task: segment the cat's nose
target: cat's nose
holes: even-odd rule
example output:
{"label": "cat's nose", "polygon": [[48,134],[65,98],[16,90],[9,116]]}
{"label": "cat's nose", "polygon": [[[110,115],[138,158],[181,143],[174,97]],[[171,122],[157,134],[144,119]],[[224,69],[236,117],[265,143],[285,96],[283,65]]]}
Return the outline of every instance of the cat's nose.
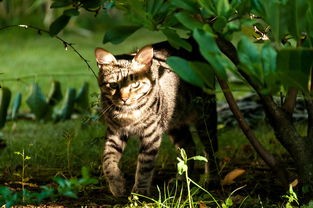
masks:
{"label": "cat's nose", "polygon": [[125,104],[129,97],[121,97],[121,99],[124,103]]}
{"label": "cat's nose", "polygon": [[120,94],[120,98],[124,103],[125,104],[129,98],[130,97],[130,93],[129,90],[123,89],[121,89]]}
{"label": "cat's nose", "polygon": [[127,93],[122,93],[120,97],[121,101],[123,101],[123,104],[127,104],[126,103],[129,98],[129,94]]}

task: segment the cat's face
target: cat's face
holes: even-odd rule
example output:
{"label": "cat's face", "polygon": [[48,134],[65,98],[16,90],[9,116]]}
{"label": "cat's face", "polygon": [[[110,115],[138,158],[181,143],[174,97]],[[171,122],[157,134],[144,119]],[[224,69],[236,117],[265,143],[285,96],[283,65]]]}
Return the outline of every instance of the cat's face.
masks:
{"label": "cat's face", "polygon": [[151,75],[150,68],[152,63],[153,55],[153,50],[151,46],[146,46],[137,53],[132,60],[117,60],[112,54],[101,48],[95,48],[95,54],[96,58],[99,69],[99,79],[98,81],[102,95],[111,100],[114,105],[119,106],[130,106],[135,104],[141,99],[148,95],[151,90],[153,86],[153,81]]}

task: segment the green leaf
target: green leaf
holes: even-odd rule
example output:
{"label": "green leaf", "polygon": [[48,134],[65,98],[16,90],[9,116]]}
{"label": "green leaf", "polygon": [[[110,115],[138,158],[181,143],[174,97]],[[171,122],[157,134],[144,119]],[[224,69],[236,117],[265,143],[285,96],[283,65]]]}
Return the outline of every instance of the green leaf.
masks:
{"label": "green leaf", "polygon": [[90,111],[89,98],[89,84],[86,82],[85,82],[78,92],[75,101],[75,109],[79,111],[79,112],[86,113]]}
{"label": "green leaf", "polygon": [[177,170],[179,175],[181,175],[186,172],[188,171],[188,166],[183,162],[185,161],[179,161],[177,164]]}
{"label": "green leaf", "polygon": [[269,24],[275,41],[278,43],[289,33],[298,40],[301,38],[303,32],[308,32],[307,30],[313,19],[305,19],[306,15],[310,10],[310,5],[309,1],[305,0],[299,0],[295,1],[291,0],[280,1],[264,0],[252,0],[252,8],[256,11],[258,15],[262,16],[264,18],[265,22]]}
{"label": "green leaf", "polygon": [[52,106],[56,105],[58,102],[62,100],[63,96],[61,90],[61,83],[58,81],[53,81],[51,86],[49,94],[48,93],[47,103]]}
{"label": "green leaf", "polygon": [[63,14],[59,17],[50,25],[49,30],[50,35],[53,36],[57,35],[61,30],[65,28],[65,27],[68,23],[71,17]]}
{"label": "green leaf", "polygon": [[70,17],[73,16],[78,16],[80,14],[78,10],[79,9],[73,8],[72,9],[68,9],[63,12],[63,14]]}
{"label": "green leaf", "polygon": [[4,127],[7,117],[7,112],[11,98],[11,91],[6,87],[0,87],[0,129]]}
{"label": "green leaf", "polygon": [[199,87],[203,87],[205,83],[203,81],[201,77],[193,70],[188,61],[182,58],[173,56],[168,58],[167,59],[167,63],[183,80]]}
{"label": "green leaf", "polygon": [[203,156],[197,155],[199,156],[194,156],[188,159],[190,160],[194,160],[199,161],[208,162],[207,158]]}
{"label": "green leaf", "polygon": [[192,13],[199,13],[199,7],[197,3],[195,2],[197,1],[191,0],[171,0],[170,3],[174,6],[178,8],[179,8],[183,9]]}
{"label": "green leaf", "polygon": [[26,101],[26,102],[30,109],[33,114],[35,115],[36,119],[42,119],[46,117],[51,108],[47,102],[45,97],[42,92],[38,84],[37,83],[33,83],[30,94]]}
{"label": "green leaf", "polygon": [[185,26],[187,28],[191,30],[195,29],[196,28],[202,28],[202,26],[203,24],[194,18],[194,16],[188,13],[184,12],[178,12],[175,16],[181,24]]}
{"label": "green leaf", "polygon": [[50,7],[51,8],[59,8],[68,6],[72,4],[72,1],[70,0],[56,0],[58,1],[53,1],[53,2]]}
{"label": "green leaf", "polygon": [[217,13],[215,5],[216,4],[212,2],[214,1],[202,0],[198,0],[198,2],[203,10],[205,14],[206,12],[207,16],[218,16]]}
{"label": "green leaf", "polygon": [[12,119],[16,119],[17,117],[18,112],[21,105],[22,99],[22,95],[20,92],[18,93],[17,94],[13,100],[12,110],[11,117]]}
{"label": "green leaf", "polygon": [[218,76],[223,79],[227,79],[226,69],[227,70],[234,70],[235,68],[234,64],[221,52],[215,41],[215,37],[213,33],[199,29],[195,29],[193,32],[193,36],[197,42],[199,46],[200,51],[202,55],[211,65],[215,71]]}
{"label": "green leaf", "polygon": [[286,11],[282,13],[287,15],[285,17],[285,15],[280,17],[280,18],[285,18],[288,28],[288,30],[292,36],[296,37],[298,41],[301,37],[303,32],[307,32],[306,30],[306,26],[312,24],[312,19],[308,21],[306,21],[305,16],[309,8],[308,1],[306,0],[297,0],[295,1],[289,0],[284,7],[279,7],[284,10]]}
{"label": "green leaf", "polygon": [[226,19],[230,9],[230,5],[228,0],[227,0],[220,0],[216,1],[216,7],[217,15],[222,17],[226,17]]}
{"label": "green leaf", "polygon": [[[88,9],[92,9],[97,8],[101,6],[102,3],[103,5],[103,0],[91,0],[93,1],[89,0],[84,0],[82,1],[81,1],[83,5],[82,6],[83,8]],[[105,2],[107,3],[110,1]],[[113,0],[112,2],[114,3]]]}
{"label": "green leaf", "polygon": [[167,38],[168,42],[176,49],[183,48],[190,52],[192,51],[192,47],[189,42],[185,40],[179,36],[175,30],[167,28],[166,28],[162,30],[162,31]]}
{"label": "green leaf", "polygon": [[59,115],[61,120],[65,120],[70,119],[72,114],[74,110],[75,101],[76,97],[76,90],[73,88],[68,88],[64,100],[63,106],[61,110]]}
{"label": "green leaf", "polygon": [[263,66],[264,76],[266,77],[271,74],[276,72],[276,65],[277,53],[275,49],[274,49],[270,43],[266,43],[262,48],[261,53],[261,58]]}
{"label": "green leaf", "polygon": [[284,86],[289,87],[295,87],[302,90],[307,93],[308,89],[308,86],[311,69],[313,65],[313,49],[297,48],[285,48],[278,51],[277,60],[277,74]]}
{"label": "green leaf", "polygon": [[255,82],[259,84],[264,85],[264,74],[262,65],[260,52],[257,46],[245,36],[243,36],[239,42],[237,47],[238,49],[238,55],[240,62],[241,69],[245,71]]}
{"label": "green leaf", "polygon": [[277,58],[277,52],[272,46],[270,43],[265,43],[261,51],[261,58],[264,77],[263,83],[264,81],[265,85],[265,89],[263,91],[264,94],[273,94],[277,93],[280,89],[280,80],[278,76],[277,78],[277,66],[276,62]]}
{"label": "green leaf", "polygon": [[252,4],[252,8],[260,15],[265,16],[266,14],[266,10],[262,2],[262,0],[251,0]]}
{"label": "green leaf", "polygon": [[137,31],[140,27],[138,26],[129,26],[123,25],[125,26],[119,26],[109,29],[105,34],[104,39],[103,37],[103,42],[104,44],[110,42],[114,44],[118,44],[122,42],[132,34]]}
{"label": "green leaf", "polygon": [[231,198],[228,197],[225,202],[226,206],[229,207],[233,206],[233,202]]}
{"label": "green leaf", "polygon": [[166,11],[168,8],[168,3],[166,1],[162,0],[150,0],[146,2],[146,9],[147,13],[151,14],[153,16],[158,14],[159,13],[163,13],[164,11],[163,12],[164,8]]}
{"label": "green leaf", "polygon": [[222,16],[218,16],[217,18],[216,16],[216,19],[213,25],[214,30],[220,33],[223,33],[223,31],[227,23],[227,19],[226,18]]}

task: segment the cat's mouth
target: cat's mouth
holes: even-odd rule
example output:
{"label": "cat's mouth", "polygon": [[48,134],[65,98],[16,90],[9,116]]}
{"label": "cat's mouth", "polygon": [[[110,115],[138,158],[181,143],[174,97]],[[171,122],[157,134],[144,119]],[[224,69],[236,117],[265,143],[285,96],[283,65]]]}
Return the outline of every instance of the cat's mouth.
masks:
{"label": "cat's mouth", "polygon": [[114,103],[116,106],[124,107],[128,107],[132,106],[138,102],[136,100],[128,99],[127,100],[119,99],[117,100],[115,100]]}

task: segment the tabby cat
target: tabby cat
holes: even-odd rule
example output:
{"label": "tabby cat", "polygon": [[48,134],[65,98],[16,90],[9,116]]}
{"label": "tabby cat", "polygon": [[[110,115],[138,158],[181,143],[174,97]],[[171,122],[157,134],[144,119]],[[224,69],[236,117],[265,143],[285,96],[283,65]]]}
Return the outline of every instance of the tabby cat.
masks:
{"label": "tabby cat", "polygon": [[207,154],[213,165],[214,152],[217,148],[216,135],[216,125],[211,125],[210,123],[216,124],[216,105],[214,96],[206,94],[202,90],[188,84],[180,79],[168,66],[165,62],[169,52],[165,50],[155,50],[150,46],[145,46],[134,55],[114,56],[109,52],[101,48],[96,48],[95,53],[97,64],[99,68],[98,82],[101,93],[101,114],[108,127],[106,134],[106,141],[103,156],[103,168],[104,174],[108,182],[110,190],[114,196],[122,196],[126,194],[124,177],[118,165],[129,136],[135,135],[139,137],[140,141],[140,145],[135,178],[135,183],[131,192],[147,195],[149,192],[152,179],[155,160],[160,147],[162,135],[166,133],[170,136],[176,146],[186,149],[189,156],[193,155],[195,150],[191,134],[189,130],[189,125],[194,124],[202,141],[205,145]]}

